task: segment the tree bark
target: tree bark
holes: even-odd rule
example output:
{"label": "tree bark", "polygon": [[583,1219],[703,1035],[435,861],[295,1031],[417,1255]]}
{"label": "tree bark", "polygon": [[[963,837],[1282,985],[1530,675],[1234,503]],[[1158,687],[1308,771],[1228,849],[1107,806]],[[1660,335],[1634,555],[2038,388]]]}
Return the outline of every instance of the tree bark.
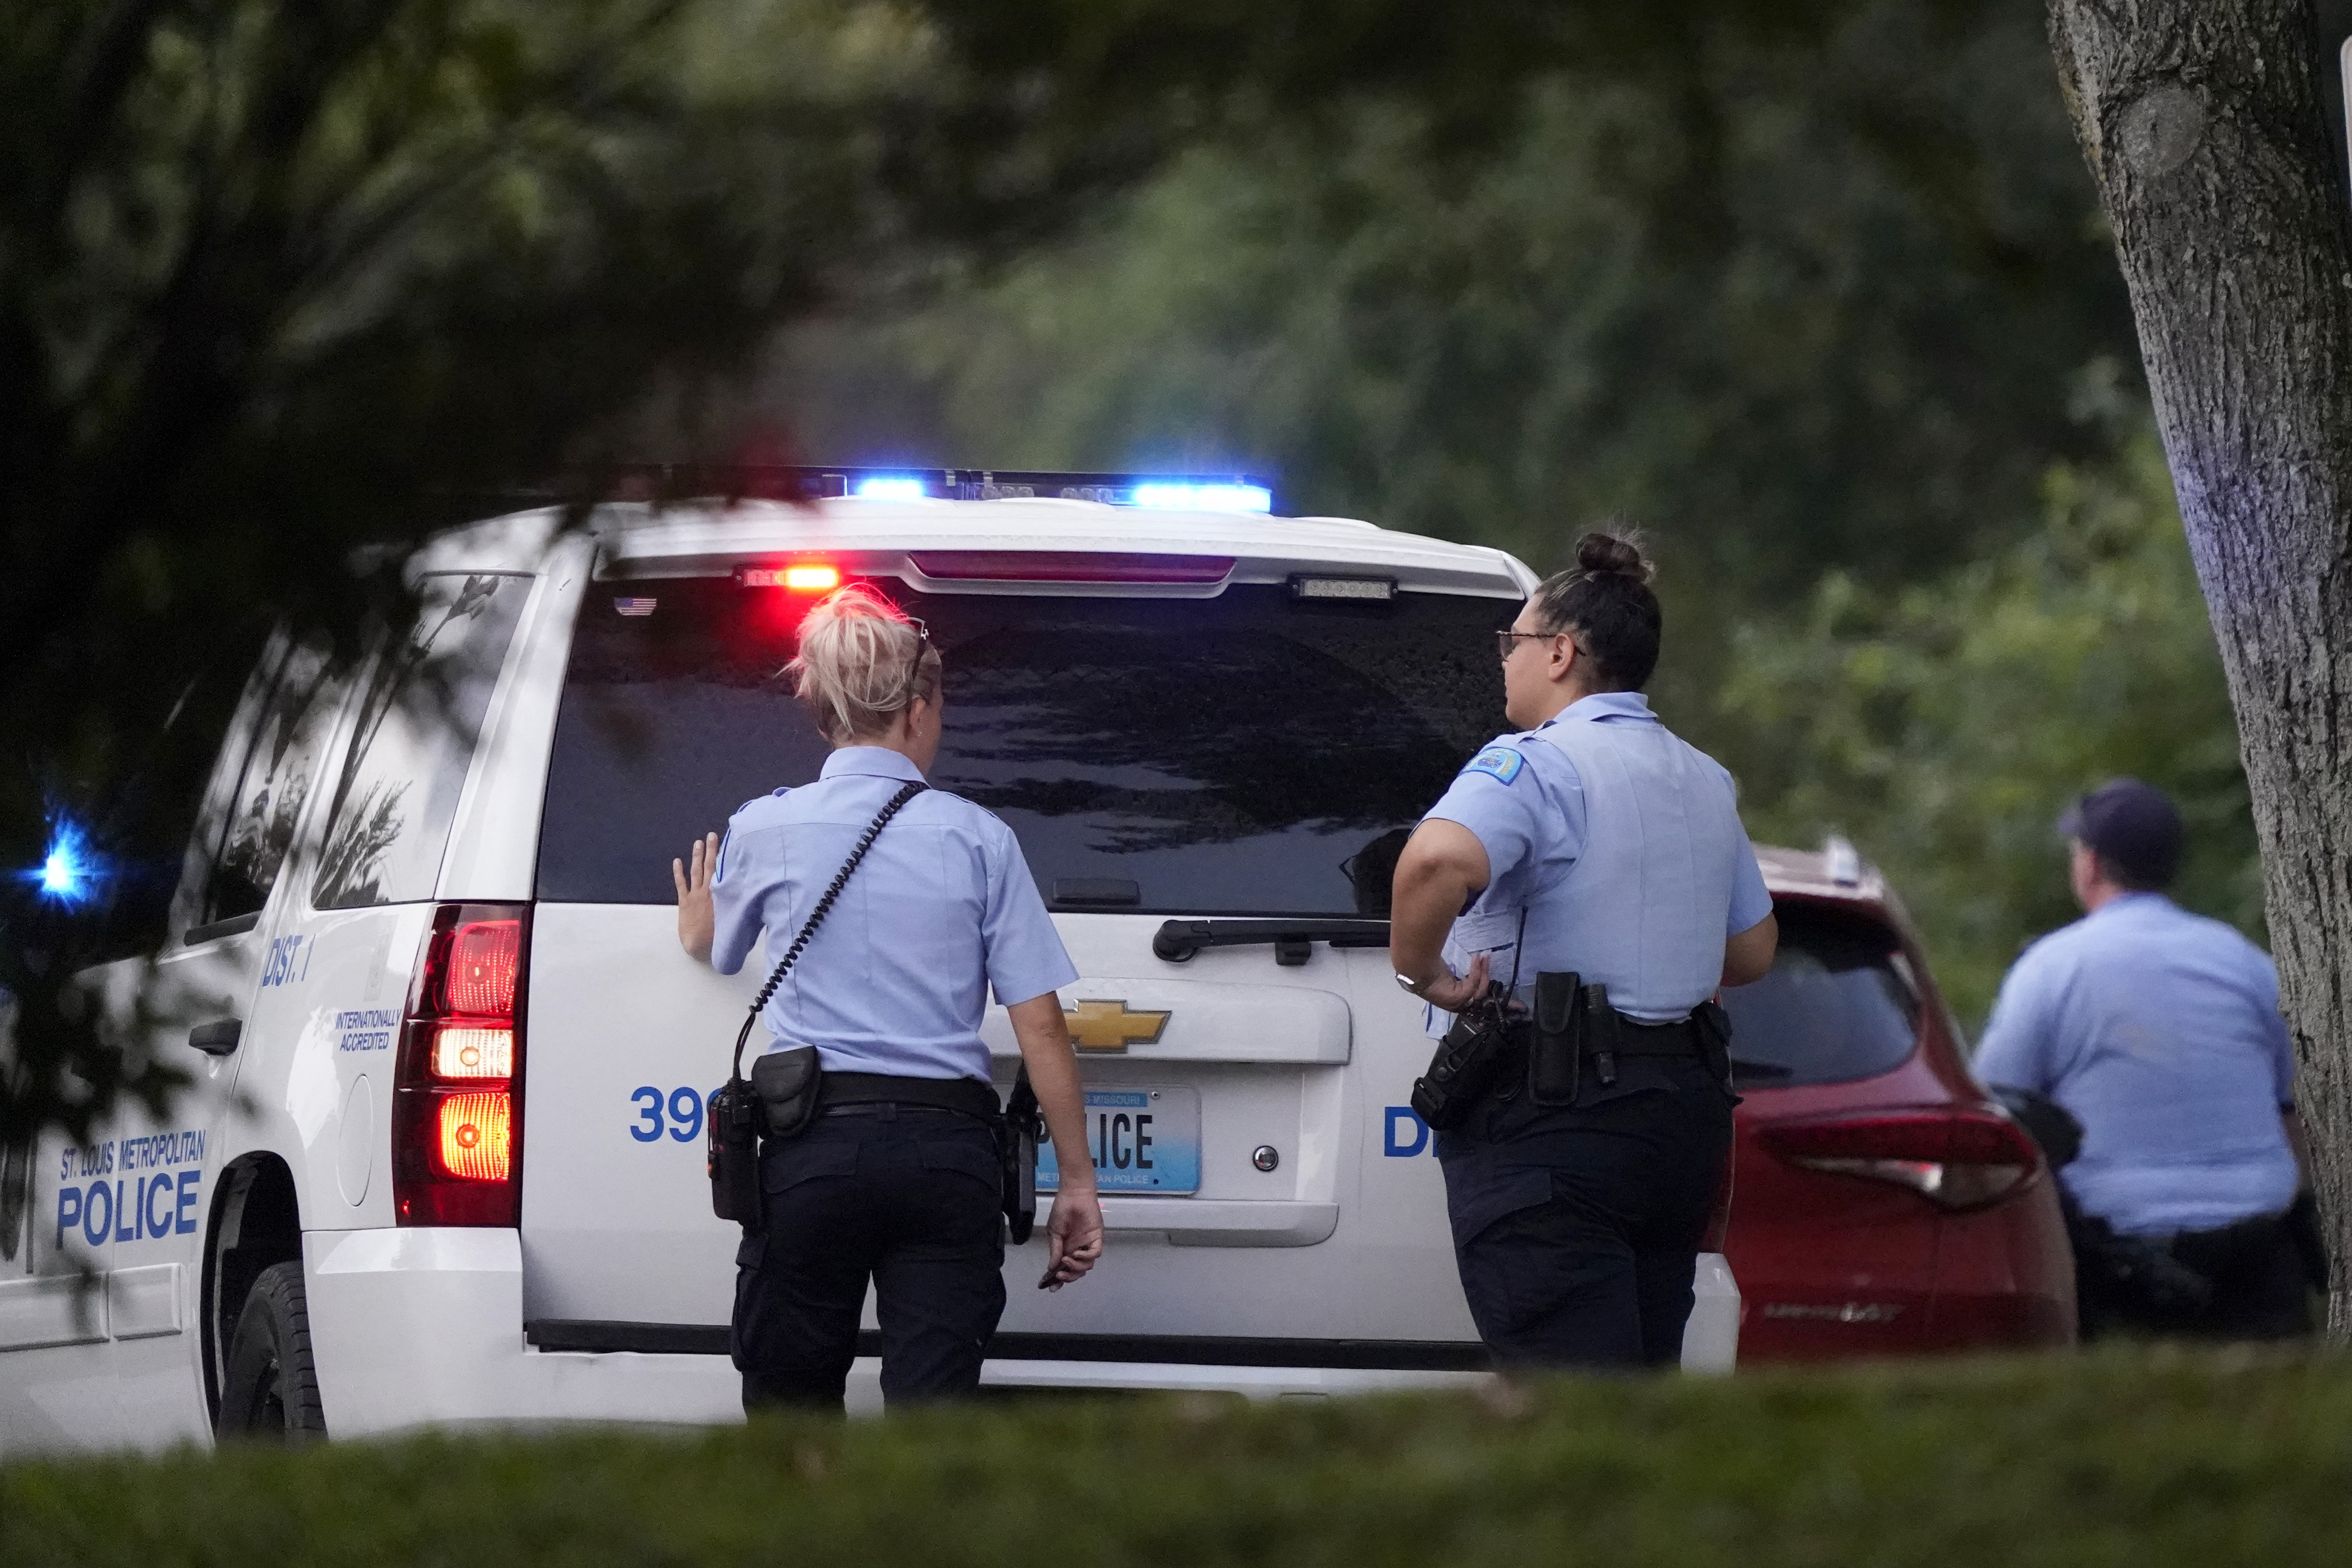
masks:
{"label": "tree bark", "polygon": [[2062,86],[2105,205],[2131,295],[2155,410],[2230,685],[2263,860],[2270,929],[2299,1062],[2298,1103],[2310,1133],[2315,1181],[2335,1260],[2328,1327],[2337,1339],[2352,1333],[2352,1057],[2347,1014],[2352,970],[2352,555],[2346,505],[2352,497],[2352,420],[2347,419],[2352,343],[2352,203],[2336,175],[2323,52],[2310,0],[2047,0]]}

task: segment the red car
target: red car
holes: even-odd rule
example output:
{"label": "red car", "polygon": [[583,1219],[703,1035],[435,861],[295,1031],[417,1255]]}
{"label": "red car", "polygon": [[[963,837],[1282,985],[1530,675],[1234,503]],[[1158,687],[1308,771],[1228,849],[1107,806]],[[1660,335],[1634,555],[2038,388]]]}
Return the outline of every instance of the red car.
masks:
{"label": "red car", "polygon": [[1727,1253],[1742,1295],[1740,1364],[2073,1344],[2076,1336],[2074,1272],[2052,1176],[2034,1144],[1984,1092],[1967,1069],[1957,1026],[1937,991],[1913,929],[1884,881],[1839,840],[1817,853],[1759,847],[1780,923],[1780,953],[1769,977],[1723,994],[1735,1020],[1734,1069],[1739,1092]]}

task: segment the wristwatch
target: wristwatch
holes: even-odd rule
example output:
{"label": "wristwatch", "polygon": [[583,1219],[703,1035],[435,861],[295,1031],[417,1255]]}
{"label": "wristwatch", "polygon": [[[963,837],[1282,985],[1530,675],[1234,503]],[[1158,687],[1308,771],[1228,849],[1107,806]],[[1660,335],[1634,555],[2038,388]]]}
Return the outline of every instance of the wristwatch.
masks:
{"label": "wristwatch", "polygon": [[1422,998],[1423,986],[1427,983],[1416,981],[1402,972],[1394,972],[1394,978],[1402,989],[1417,998]]}

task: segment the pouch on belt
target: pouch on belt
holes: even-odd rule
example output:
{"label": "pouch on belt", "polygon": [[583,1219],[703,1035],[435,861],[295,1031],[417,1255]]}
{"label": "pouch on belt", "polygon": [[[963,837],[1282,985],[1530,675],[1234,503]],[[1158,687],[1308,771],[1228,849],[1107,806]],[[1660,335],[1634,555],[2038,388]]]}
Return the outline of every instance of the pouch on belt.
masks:
{"label": "pouch on belt", "polygon": [[1538,972],[1534,990],[1534,1027],[1528,1063],[1530,1099],[1540,1107],[1558,1107],[1574,1103],[1580,1079],[1583,1007],[1580,977],[1574,973]]}
{"label": "pouch on belt", "polygon": [[791,1139],[804,1130],[814,1116],[819,1103],[822,1075],[816,1048],[805,1046],[764,1053],[754,1061],[751,1080],[764,1110],[764,1132],[771,1140]]}

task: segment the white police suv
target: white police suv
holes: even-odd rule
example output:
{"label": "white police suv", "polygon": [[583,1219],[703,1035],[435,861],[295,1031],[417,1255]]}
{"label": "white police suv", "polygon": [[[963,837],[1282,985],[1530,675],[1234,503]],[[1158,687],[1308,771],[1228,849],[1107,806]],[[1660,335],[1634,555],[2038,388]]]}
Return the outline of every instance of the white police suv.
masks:
{"label": "white police suv", "polygon": [[[1430,1137],[1405,1103],[1432,1046],[1384,955],[1389,875],[1407,830],[1502,719],[1491,640],[1536,579],[1506,554],[1326,517],[1276,518],[1251,482],[942,471],[787,470],[763,476],[793,500],[604,507],[579,531],[528,512],[442,536],[410,563],[425,608],[415,635],[343,683],[301,645],[279,645],[255,674],[212,779],[160,959],[97,972],[115,1008],[193,1066],[199,1082],[161,1120],[131,1111],[88,1144],[8,1150],[0,1169],[0,1446],[151,1445],[251,1429],[361,1433],[475,1420],[737,1420],[740,1385],[725,1355],[736,1231],[711,1216],[702,1166],[704,1109],[762,964],[726,979],[685,956],[675,939],[669,861],[749,797],[814,778],[826,748],[779,676],[806,604],[842,580],[869,580],[926,623],[947,662],[946,737],[933,779],[1011,823],[1083,977],[1062,994],[1082,1062],[1110,1246],[1081,1286],[1039,1293],[1037,1244],[1008,1252],[1009,1306],[983,1380],[996,1385],[1316,1392],[1471,1380],[1484,1364],[1457,1282]],[[1729,1365],[1739,1309],[1727,1270],[1706,1255],[1685,1364]],[[988,1034],[1008,1081],[1015,1047],[999,1009]],[[854,883],[835,923],[860,920]]]}

